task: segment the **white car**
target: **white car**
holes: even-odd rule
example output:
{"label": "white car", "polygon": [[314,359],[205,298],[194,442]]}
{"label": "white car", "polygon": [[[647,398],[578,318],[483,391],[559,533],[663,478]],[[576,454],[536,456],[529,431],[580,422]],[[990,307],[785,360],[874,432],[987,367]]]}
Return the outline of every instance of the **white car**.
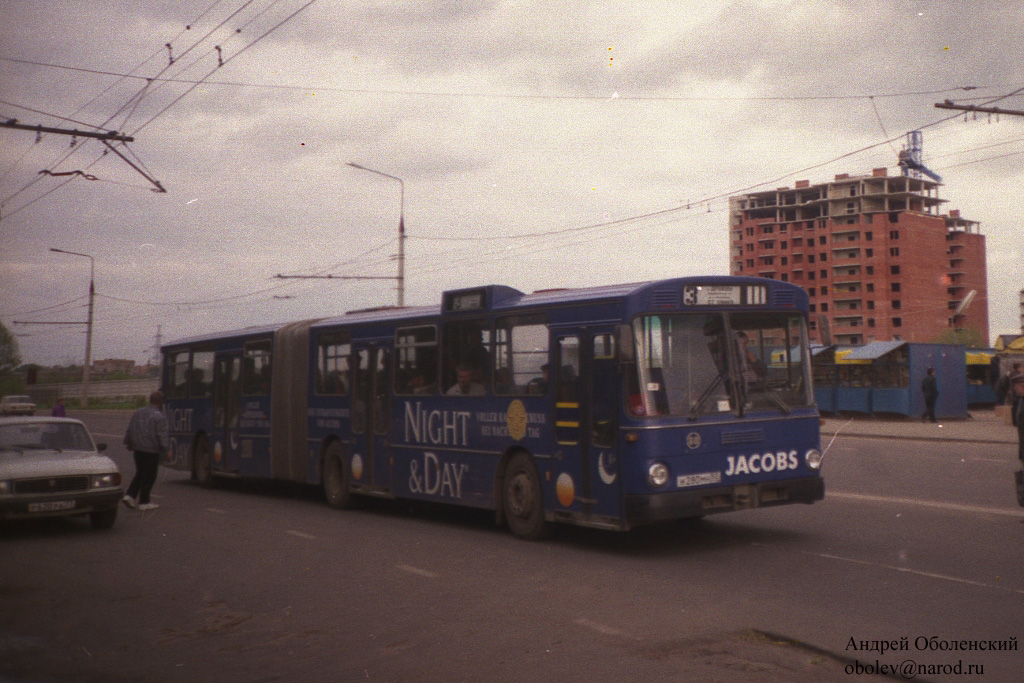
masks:
{"label": "white car", "polygon": [[8,395],[0,399],[0,415],[6,416],[11,415],[33,415],[37,409],[37,405],[33,401],[30,396],[24,395]]}
{"label": "white car", "polygon": [[45,417],[0,417],[0,520],[69,515],[89,515],[93,528],[106,529],[114,525],[123,491],[121,473],[113,460],[101,453],[107,444],[95,444],[84,424],[76,419]]}

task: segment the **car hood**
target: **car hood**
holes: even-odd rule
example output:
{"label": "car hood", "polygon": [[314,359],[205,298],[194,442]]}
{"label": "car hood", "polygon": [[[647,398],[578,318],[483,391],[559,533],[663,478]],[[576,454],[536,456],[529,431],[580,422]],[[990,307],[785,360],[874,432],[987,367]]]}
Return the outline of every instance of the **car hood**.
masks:
{"label": "car hood", "polygon": [[27,450],[23,452],[4,451],[0,453],[0,479],[14,479],[40,477],[69,476],[89,474],[100,474],[118,472],[118,467],[109,457],[90,451]]}

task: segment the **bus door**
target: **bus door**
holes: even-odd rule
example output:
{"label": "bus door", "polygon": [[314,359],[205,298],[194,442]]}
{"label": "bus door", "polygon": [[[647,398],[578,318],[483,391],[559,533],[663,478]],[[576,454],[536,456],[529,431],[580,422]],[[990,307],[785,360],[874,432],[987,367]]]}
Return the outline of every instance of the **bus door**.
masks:
{"label": "bus door", "polygon": [[242,356],[240,352],[216,356],[214,376],[214,417],[211,450],[211,467],[213,471],[236,474],[240,473],[241,463],[241,452],[239,434],[239,425],[241,394]]}
{"label": "bus door", "polygon": [[353,392],[351,411],[351,421],[353,436],[351,472],[354,486],[364,491],[391,493],[391,466],[388,437],[390,429],[391,414],[390,383],[391,349],[372,345],[354,345]]}
{"label": "bus door", "polygon": [[581,512],[588,517],[620,518],[620,467],[616,443],[618,403],[618,366],[615,356],[613,329],[593,328],[558,337],[556,348],[557,362],[554,375],[556,452],[562,454],[560,463],[569,480],[562,477],[556,482],[556,498],[560,508]]}

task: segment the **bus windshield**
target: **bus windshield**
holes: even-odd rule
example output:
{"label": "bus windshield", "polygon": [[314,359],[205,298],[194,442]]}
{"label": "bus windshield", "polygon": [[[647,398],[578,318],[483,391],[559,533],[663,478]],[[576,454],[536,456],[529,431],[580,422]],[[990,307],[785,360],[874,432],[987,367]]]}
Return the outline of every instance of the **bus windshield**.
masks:
{"label": "bus windshield", "polygon": [[700,416],[732,412],[738,416],[751,412],[773,411],[787,414],[794,409],[814,405],[809,376],[808,339],[804,319],[800,314],[780,313],[715,313],[653,315],[640,317],[632,322],[636,344],[637,373],[631,379],[628,410],[635,416],[663,416],[696,418]]}

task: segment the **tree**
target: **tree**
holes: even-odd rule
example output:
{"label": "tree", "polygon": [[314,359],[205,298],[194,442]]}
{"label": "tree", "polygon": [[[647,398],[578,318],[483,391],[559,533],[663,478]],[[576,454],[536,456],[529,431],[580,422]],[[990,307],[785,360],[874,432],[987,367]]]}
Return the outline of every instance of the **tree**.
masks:
{"label": "tree", "polygon": [[935,343],[948,344],[955,344],[962,345],[968,348],[985,348],[988,346],[979,331],[973,328],[957,328],[946,330],[935,338]]}
{"label": "tree", "polygon": [[13,371],[22,364],[17,341],[13,334],[0,321],[0,374],[5,374]]}

